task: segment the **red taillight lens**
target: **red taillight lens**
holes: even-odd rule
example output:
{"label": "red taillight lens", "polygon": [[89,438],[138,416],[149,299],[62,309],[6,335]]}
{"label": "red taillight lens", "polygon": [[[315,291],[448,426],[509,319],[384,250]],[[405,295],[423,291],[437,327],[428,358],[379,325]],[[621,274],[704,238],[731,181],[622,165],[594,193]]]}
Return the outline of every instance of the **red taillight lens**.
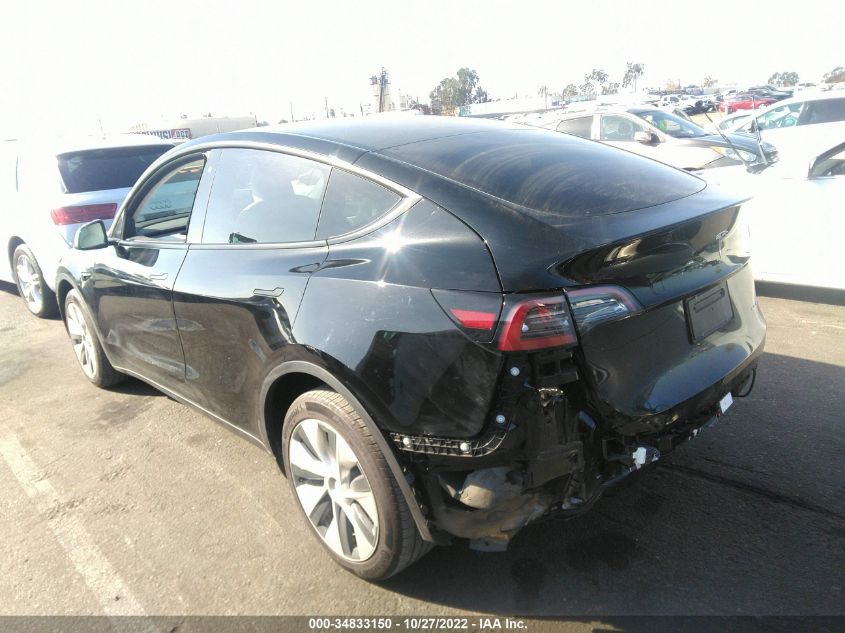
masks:
{"label": "red taillight lens", "polygon": [[493,331],[499,313],[457,309],[451,309],[450,311],[462,327],[473,329],[489,331]]}
{"label": "red taillight lens", "polygon": [[63,225],[83,223],[99,219],[109,219],[113,218],[117,209],[117,204],[112,203],[108,204],[99,204],[61,207],[51,210],[51,216],[54,223],[58,225]]}
{"label": "red taillight lens", "polygon": [[642,312],[642,308],[633,296],[624,289],[614,286],[596,286],[567,291],[573,318],[578,330],[582,335],[600,323],[621,319]]}
{"label": "red taillight lens", "polygon": [[499,349],[503,351],[525,351],[556,347],[576,345],[577,338],[565,297],[557,297],[533,299],[522,301],[511,307],[506,318],[498,344]]}

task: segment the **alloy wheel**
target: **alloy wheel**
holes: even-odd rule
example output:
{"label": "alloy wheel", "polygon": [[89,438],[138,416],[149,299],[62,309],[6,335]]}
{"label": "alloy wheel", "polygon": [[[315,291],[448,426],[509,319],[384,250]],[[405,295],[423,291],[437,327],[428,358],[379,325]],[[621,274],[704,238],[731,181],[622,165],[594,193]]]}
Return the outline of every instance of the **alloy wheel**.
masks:
{"label": "alloy wheel", "polygon": [[66,322],[68,333],[71,339],[76,356],[83,371],[88,378],[93,378],[97,369],[97,362],[93,338],[80,309],[75,303],[69,301],[66,311]]}
{"label": "alloy wheel", "polygon": [[378,509],[373,491],[356,455],[347,441],[329,425],[317,419],[305,419],[297,424],[291,435],[288,459],[297,497],[312,526],[331,550],[344,559],[355,562],[365,561],[372,556],[378,543],[379,531]]}
{"label": "alloy wheel", "polygon": [[15,267],[19,288],[22,296],[31,311],[36,314],[40,312],[43,306],[44,299],[42,288],[42,281],[37,269],[28,256],[24,254],[20,254],[17,259]]}

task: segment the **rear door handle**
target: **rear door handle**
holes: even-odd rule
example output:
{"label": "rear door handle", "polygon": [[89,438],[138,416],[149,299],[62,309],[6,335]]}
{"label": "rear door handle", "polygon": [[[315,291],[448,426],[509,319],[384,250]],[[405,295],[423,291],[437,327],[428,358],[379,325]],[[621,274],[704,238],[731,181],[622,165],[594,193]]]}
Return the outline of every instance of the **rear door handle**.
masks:
{"label": "rear door handle", "polygon": [[256,296],[277,297],[282,295],[285,289],[278,287],[271,290],[269,289],[254,289],[252,293]]}
{"label": "rear door handle", "polygon": [[164,272],[165,273],[152,273],[147,276],[151,280],[166,280],[168,277],[168,273]]}

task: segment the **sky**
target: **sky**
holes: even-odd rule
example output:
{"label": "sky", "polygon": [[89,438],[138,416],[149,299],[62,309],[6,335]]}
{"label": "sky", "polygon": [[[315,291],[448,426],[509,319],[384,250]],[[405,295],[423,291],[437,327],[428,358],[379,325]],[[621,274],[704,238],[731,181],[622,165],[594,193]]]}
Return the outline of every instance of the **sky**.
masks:
{"label": "sky", "polygon": [[0,138],[25,136],[34,130],[125,131],[130,124],[207,113],[234,116],[252,114],[273,124],[282,118],[320,116],[326,107],[355,113],[370,97],[369,78],[383,67],[389,71],[393,89],[427,101],[429,92],[441,79],[466,66],[476,70],[491,99],[535,95],[542,84],[555,93],[569,83],[579,84],[592,68],[603,68],[613,81],[620,81],[627,61],[646,64],[640,85],[661,86],[668,80],[699,84],[706,75],[741,84],[763,83],[776,71],[797,71],[802,81],[818,82],[824,73],[845,64],[845,1],[802,0],[798,5],[781,0],[682,2],[619,0],[576,2],[437,0],[383,2],[374,0],[304,2],[241,0],[51,1],[13,0],[4,3],[0,32]]}

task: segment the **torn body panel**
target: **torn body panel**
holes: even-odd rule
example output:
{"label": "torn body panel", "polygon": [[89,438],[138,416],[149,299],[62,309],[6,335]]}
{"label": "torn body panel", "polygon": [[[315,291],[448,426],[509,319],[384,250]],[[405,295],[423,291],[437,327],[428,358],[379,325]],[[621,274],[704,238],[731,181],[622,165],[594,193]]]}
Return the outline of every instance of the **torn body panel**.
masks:
{"label": "torn body panel", "polygon": [[590,509],[608,487],[657,460],[682,443],[689,440],[721,413],[718,402],[725,394],[746,392],[755,368],[753,359],[742,365],[731,378],[716,383],[697,396],[664,412],[659,425],[647,433],[624,434],[610,419],[603,418],[595,408],[588,381],[582,379],[577,357],[564,349],[531,354],[509,355],[505,362],[491,425],[485,438],[496,437],[495,445],[486,444],[491,450],[482,451],[483,442],[455,441],[451,450],[443,448],[445,439],[393,435],[394,444],[408,461],[420,484],[433,528],[442,535],[468,539],[472,548],[491,551],[502,550],[523,526],[552,513],[573,516]]}

